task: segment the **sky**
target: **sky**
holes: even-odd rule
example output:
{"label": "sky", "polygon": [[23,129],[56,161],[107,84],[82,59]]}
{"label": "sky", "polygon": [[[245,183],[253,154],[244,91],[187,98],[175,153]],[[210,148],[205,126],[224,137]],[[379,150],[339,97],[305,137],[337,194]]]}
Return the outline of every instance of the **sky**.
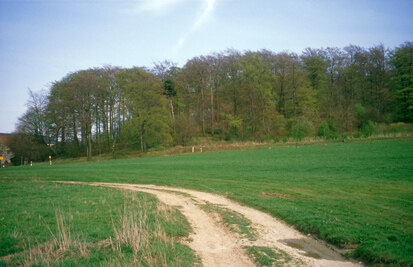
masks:
{"label": "sky", "polygon": [[141,66],[152,67],[154,62],[169,60],[176,62],[180,66],[193,57],[221,51],[231,48],[243,51],[266,49],[276,52],[287,51],[301,53],[305,48],[342,47],[353,44],[368,48],[380,44],[392,49],[407,41],[413,41],[413,0],[217,0],[0,0],[0,133],[9,133],[15,130],[17,119],[25,112],[29,89],[36,92],[49,89],[52,82],[62,79],[66,74],[83,69],[108,65],[124,67]]}

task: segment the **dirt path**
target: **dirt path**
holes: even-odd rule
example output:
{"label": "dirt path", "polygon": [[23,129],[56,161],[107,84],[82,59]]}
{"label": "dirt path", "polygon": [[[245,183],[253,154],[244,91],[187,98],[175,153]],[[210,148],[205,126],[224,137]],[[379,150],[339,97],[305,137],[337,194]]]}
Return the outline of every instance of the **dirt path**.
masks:
{"label": "dirt path", "polygon": [[[114,187],[124,189],[145,192],[155,195],[161,202],[179,209],[188,220],[194,231],[190,237],[193,241],[188,244],[200,257],[204,266],[255,266],[251,258],[243,247],[250,246],[270,247],[286,253],[291,260],[285,265],[330,266],[361,266],[352,262],[347,261],[338,253],[321,242],[302,234],[283,222],[263,212],[241,205],[222,196],[209,193],[186,189],[171,187],[151,185],[107,183],[87,183],[91,185]],[[200,208],[199,204],[213,204],[236,212],[243,215],[252,222],[252,227],[256,229],[258,236],[257,240],[251,241],[229,231],[220,220]]]}

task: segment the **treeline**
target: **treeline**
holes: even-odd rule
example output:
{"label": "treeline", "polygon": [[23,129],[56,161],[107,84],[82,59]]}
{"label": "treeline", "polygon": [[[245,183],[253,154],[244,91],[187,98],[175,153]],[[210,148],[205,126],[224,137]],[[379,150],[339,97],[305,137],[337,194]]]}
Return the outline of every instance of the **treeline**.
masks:
{"label": "treeline", "polygon": [[93,154],[111,152],[115,154],[117,150],[127,148],[145,150],[161,145],[185,145],[195,137],[208,136],[225,140],[256,140],[261,141],[284,137],[299,138],[318,135],[329,139],[352,134],[369,135],[376,123],[413,122],[413,42],[407,42],[396,48],[388,51],[382,44],[368,49],[352,45],[344,48],[306,49],[300,55],[288,52],[275,53],[267,50],[242,52],[233,50],[192,58],[181,68],[168,61],[155,64],[152,69],[142,67],[126,68],[108,66],[74,72],[53,83],[49,91],[43,94],[30,92],[27,112],[19,119],[17,130],[9,144],[18,159],[24,157],[36,160],[46,159],[50,148],[55,155],[75,157],[86,154],[90,158]]}

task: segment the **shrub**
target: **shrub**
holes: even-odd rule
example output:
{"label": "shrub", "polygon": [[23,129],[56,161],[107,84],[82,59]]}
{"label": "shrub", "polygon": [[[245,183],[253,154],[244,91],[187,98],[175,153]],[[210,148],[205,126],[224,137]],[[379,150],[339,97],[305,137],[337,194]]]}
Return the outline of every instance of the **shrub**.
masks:
{"label": "shrub", "polygon": [[367,115],[366,108],[359,103],[358,103],[353,106],[354,113],[355,118],[356,116],[358,127],[360,128],[367,120]]}
{"label": "shrub", "polygon": [[364,123],[361,129],[361,132],[364,137],[368,137],[372,135],[375,127],[375,124],[370,120],[369,120],[365,123]]}
{"label": "shrub", "polygon": [[[397,133],[403,134],[408,132],[409,131],[408,127],[411,126],[411,125],[400,122],[401,123],[390,124],[391,132],[394,135],[399,134]],[[411,131],[411,127],[410,127],[410,131]]]}
{"label": "shrub", "polygon": [[11,151],[15,156],[11,159],[14,165],[20,165],[23,158],[26,162],[30,161],[43,161],[47,160],[49,155],[52,155],[52,151],[44,142],[41,138],[36,138],[35,136],[23,133],[13,133],[10,137],[7,142],[7,146],[9,147]]}
{"label": "shrub", "polygon": [[360,138],[362,135],[362,133],[358,131],[359,132],[357,132],[353,134],[353,138]]}
{"label": "shrub", "polygon": [[290,136],[296,138],[297,140],[301,140],[303,137],[312,136],[314,135],[314,128],[313,124],[309,121],[305,119],[299,119],[301,120],[293,121],[291,128]]}
{"label": "shrub", "polygon": [[185,116],[176,116],[175,119],[176,134],[175,137],[175,143],[184,146],[190,143],[193,139],[193,138],[199,134],[199,132],[194,119],[192,116],[187,117]]}
{"label": "shrub", "polygon": [[337,131],[338,133],[338,128],[335,124],[333,120],[323,120],[320,124],[318,130],[318,135],[327,139],[336,139],[338,138]]}

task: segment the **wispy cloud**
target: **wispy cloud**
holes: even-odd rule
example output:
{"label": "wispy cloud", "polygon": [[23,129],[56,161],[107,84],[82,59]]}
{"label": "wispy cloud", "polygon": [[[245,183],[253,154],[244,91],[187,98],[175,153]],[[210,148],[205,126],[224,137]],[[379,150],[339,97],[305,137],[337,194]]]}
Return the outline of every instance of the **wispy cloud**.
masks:
{"label": "wispy cloud", "polygon": [[[211,19],[211,15],[215,7],[217,0],[202,0],[202,4],[198,13],[192,24],[191,24],[189,28],[178,40],[173,48],[174,52],[177,50],[184,45],[191,34],[199,29],[203,25]],[[194,1],[192,0],[137,0],[137,5],[130,9],[125,12],[133,14],[137,14],[144,13],[148,12],[153,13],[160,15],[164,15],[180,2],[189,1]]]}
{"label": "wispy cloud", "polygon": [[216,0],[204,0],[205,4],[205,6],[201,13],[197,18],[194,24],[193,25],[192,30],[196,30],[198,28],[203,24],[209,20],[212,12],[214,8]]}
{"label": "wispy cloud", "polygon": [[211,14],[214,9],[216,1],[217,0],[204,0],[204,4],[202,9],[198,16],[196,18],[189,31],[184,34],[178,41],[175,45],[174,48],[175,51],[179,49],[186,41],[189,35],[196,31],[199,28],[204,24],[211,18]]}
{"label": "wispy cloud", "polygon": [[174,46],[177,48],[182,46],[186,40],[186,38],[185,37],[181,37],[178,41],[176,45]]}
{"label": "wispy cloud", "polygon": [[131,13],[137,14],[141,13],[146,12],[151,12],[160,14],[164,13],[172,6],[180,2],[185,1],[183,0],[139,0],[137,5],[133,8],[128,11]]}

